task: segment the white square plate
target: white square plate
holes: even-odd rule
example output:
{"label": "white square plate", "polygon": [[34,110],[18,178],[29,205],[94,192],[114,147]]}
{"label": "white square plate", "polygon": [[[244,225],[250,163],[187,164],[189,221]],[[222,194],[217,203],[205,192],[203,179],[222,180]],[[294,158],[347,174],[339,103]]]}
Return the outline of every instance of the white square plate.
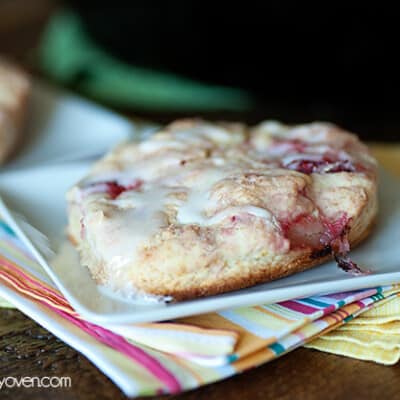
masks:
{"label": "white square plate", "polygon": [[[165,304],[153,303],[147,304],[123,301],[107,295],[98,288],[90,277],[87,269],[81,266],[76,257],[64,265],[44,265],[48,274],[77,311],[90,320],[106,324],[164,320],[236,307],[275,302],[325,293],[339,292],[400,282],[400,249],[398,245],[400,238],[400,185],[396,179],[382,173],[380,191],[380,212],[377,225],[371,237],[352,252],[353,259],[364,267],[373,271],[370,275],[356,277],[342,271],[332,262],[292,276],[269,283],[262,284],[246,289],[215,296],[178,303]],[[25,216],[28,222],[45,234],[50,240],[51,247],[55,249],[63,239],[63,230],[66,224],[66,204],[64,198],[66,190],[86,172],[90,163],[81,162],[58,165],[39,166],[26,170],[14,170],[0,174],[0,193],[9,207]],[[6,215],[8,223],[13,224],[12,217]]]}

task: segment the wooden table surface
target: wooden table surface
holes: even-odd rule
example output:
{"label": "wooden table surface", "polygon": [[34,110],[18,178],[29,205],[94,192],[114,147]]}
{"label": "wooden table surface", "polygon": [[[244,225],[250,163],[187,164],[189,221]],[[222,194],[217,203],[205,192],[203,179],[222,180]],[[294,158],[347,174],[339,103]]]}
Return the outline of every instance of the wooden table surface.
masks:
{"label": "wooden table surface", "polygon": [[[187,393],[167,398],[216,400],[229,399],[376,399],[381,398],[394,399],[400,397],[400,365],[388,367],[301,348],[279,359],[238,376]],[[77,399],[125,399],[124,395],[84,357],[18,311],[10,309],[0,309],[0,377],[13,376],[71,376],[73,387],[65,389],[31,389],[17,388],[0,390],[0,399]],[[11,54],[21,60],[32,47],[32,42],[37,39],[41,27],[54,7],[50,0],[36,0],[31,3],[24,0],[1,0],[0,5],[0,52]],[[379,144],[373,147],[375,154],[385,166],[400,176],[400,146]]]}

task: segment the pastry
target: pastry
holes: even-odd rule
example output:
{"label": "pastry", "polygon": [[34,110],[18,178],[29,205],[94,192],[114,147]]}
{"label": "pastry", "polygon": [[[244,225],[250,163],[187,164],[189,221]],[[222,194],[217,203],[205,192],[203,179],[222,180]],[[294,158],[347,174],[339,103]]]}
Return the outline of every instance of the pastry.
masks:
{"label": "pastry", "polygon": [[194,119],[176,121],[143,142],[122,144],[95,164],[87,176],[69,190],[67,195],[69,220],[68,236],[78,250],[82,261],[98,283],[127,294],[144,293],[181,300],[226,292],[273,280],[307,269],[335,256],[342,268],[358,273],[359,269],[347,256],[350,247],[361,241],[369,234],[377,212],[377,185],[376,162],[356,136],[328,123],[315,123],[293,126],[268,121],[254,127],[231,123],[211,123]]}
{"label": "pastry", "polygon": [[0,58],[0,163],[4,162],[11,154],[15,150],[19,140],[25,117],[28,97],[30,90],[30,81],[27,75],[20,69],[8,62]]}

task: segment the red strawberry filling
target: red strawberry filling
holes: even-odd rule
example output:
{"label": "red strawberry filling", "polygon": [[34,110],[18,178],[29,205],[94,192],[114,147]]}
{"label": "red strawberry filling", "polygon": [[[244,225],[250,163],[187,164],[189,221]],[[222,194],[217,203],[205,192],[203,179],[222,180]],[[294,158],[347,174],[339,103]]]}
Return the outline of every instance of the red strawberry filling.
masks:
{"label": "red strawberry filling", "polygon": [[350,249],[341,238],[344,237],[347,232],[349,220],[345,214],[340,216],[340,217],[333,221],[323,218],[310,215],[301,215],[290,221],[281,221],[281,226],[286,238],[290,240],[291,248],[304,248],[309,247],[320,248],[324,246],[329,246],[335,251],[342,252],[346,252]]}
{"label": "red strawberry filling", "polygon": [[[283,140],[275,139],[269,147],[268,152],[271,156],[277,158],[295,155],[301,155],[296,159],[286,162],[282,162],[282,167],[297,171],[305,174],[318,173],[356,172],[361,170],[360,165],[355,165],[351,160],[345,159],[340,159],[338,155],[333,151],[329,150],[322,154],[314,153],[316,148],[308,143],[297,139],[291,140]],[[304,154],[304,158],[300,156]]]}
{"label": "red strawberry filling", "polygon": [[341,160],[335,161],[330,158],[326,156],[322,156],[321,160],[311,160],[303,159],[291,161],[291,162],[283,166],[289,169],[298,171],[305,174],[318,173],[326,173],[349,172],[354,172],[358,170],[350,160]]}
{"label": "red strawberry filling", "polygon": [[295,219],[291,221],[287,222],[281,222],[281,226],[285,237],[289,239],[292,249],[301,248],[314,247],[318,247],[322,244],[320,239],[324,231],[324,227],[321,221],[317,218],[313,216],[309,215],[300,215]]}
{"label": "red strawberry filling", "polygon": [[115,181],[105,182],[107,188],[107,192],[112,199],[116,199],[118,196],[124,192],[129,191],[135,191],[140,190],[141,186],[143,185],[143,181],[138,179],[139,180],[135,180],[132,184],[126,185],[121,185],[117,182]]}
{"label": "red strawberry filling", "polygon": [[348,272],[353,275],[365,275],[370,273],[371,272],[367,270],[363,270],[354,262],[353,262],[347,254],[336,254],[335,252],[334,257],[337,264],[343,271]]}
{"label": "red strawberry filling", "polygon": [[289,222],[281,222],[281,226],[285,236],[290,241],[291,249],[299,249],[310,248],[314,249],[309,257],[312,259],[317,259],[328,255],[333,254],[338,266],[345,271],[357,275],[369,272],[363,271],[349,258],[348,253],[350,248],[347,236],[350,219],[344,214],[334,221],[309,215],[302,215]]}
{"label": "red strawberry filling", "polygon": [[328,244],[332,247],[334,251],[338,251],[349,252],[349,246],[347,240],[347,232],[349,228],[349,223],[350,221],[346,214],[342,214],[338,219],[332,221],[322,217],[324,228],[325,228],[323,233],[321,236],[321,243],[326,245]]}
{"label": "red strawberry filling", "polygon": [[107,193],[113,200],[117,198],[121,193],[128,191],[136,191],[140,190],[144,182],[139,179],[135,179],[131,184],[127,185],[121,185],[116,181],[96,182],[89,185],[85,190],[85,194],[96,193]]}

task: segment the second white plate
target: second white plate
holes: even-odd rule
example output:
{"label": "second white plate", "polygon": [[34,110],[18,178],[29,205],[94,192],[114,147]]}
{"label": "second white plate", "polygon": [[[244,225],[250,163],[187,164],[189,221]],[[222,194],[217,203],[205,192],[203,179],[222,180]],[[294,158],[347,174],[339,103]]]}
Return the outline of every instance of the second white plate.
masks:
{"label": "second white plate", "polygon": [[55,163],[81,159],[101,155],[120,142],[139,136],[139,130],[137,126],[127,119],[101,106],[63,90],[35,80],[33,84],[32,92],[29,102],[28,113],[22,140],[21,148],[14,158],[4,168],[23,168],[33,165]]}

